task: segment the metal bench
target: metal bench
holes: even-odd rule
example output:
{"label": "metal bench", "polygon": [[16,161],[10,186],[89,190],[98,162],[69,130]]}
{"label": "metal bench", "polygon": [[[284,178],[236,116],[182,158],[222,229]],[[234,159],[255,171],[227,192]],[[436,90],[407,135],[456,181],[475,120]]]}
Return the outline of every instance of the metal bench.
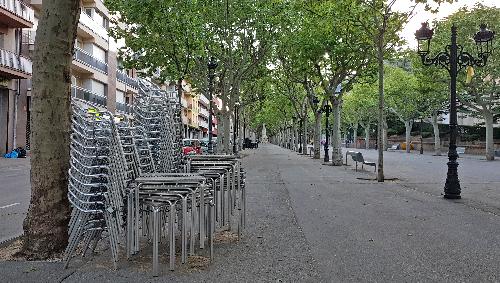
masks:
{"label": "metal bench", "polygon": [[375,162],[371,162],[365,161],[363,156],[361,152],[357,152],[356,154],[352,155],[352,159],[356,162],[356,172],[358,167],[358,162],[361,163],[362,167],[362,169],[364,169],[364,165],[372,166],[375,167],[374,173],[375,171],[376,173],[376,164]]}

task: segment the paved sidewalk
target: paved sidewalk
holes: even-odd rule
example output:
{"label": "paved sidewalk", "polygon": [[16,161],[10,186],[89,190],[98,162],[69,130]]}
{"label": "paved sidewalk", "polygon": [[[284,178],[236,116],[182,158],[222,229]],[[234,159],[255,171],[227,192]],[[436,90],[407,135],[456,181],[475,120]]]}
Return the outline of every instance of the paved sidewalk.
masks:
{"label": "paved sidewalk", "polygon": [[[418,282],[496,282],[500,280],[500,218],[498,214],[477,208],[466,200],[452,201],[444,200],[439,194],[417,189],[395,182],[379,183],[365,179],[373,177],[373,172],[354,172],[353,167],[340,167],[324,166],[321,162],[272,145],[261,144],[258,149],[245,151],[244,165],[247,171],[248,197],[247,229],[244,237],[239,243],[221,243],[216,248],[216,260],[205,270],[200,271],[183,269],[173,272],[165,272],[162,277],[152,279],[149,261],[138,266],[131,262],[122,261],[120,271],[112,271],[109,263],[105,260],[108,255],[106,251],[86,264],[79,260],[73,261],[69,270],[62,270],[61,263],[0,262],[0,270],[5,282],[42,282],[64,281],[69,282],[233,282]],[[492,201],[490,207],[500,205]]]}
{"label": "paved sidewalk", "polygon": [[30,158],[11,159],[7,159],[0,157],[0,243],[11,238],[22,234],[22,222],[24,219],[29,205],[30,197],[30,185],[29,180],[30,168]]}

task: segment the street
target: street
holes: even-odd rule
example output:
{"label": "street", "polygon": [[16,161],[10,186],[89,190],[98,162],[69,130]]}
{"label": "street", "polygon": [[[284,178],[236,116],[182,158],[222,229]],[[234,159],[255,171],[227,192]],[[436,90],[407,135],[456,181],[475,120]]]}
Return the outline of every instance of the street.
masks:
{"label": "street", "polygon": [[[142,269],[123,259],[119,271],[113,271],[109,262],[109,251],[102,251],[100,260],[86,264],[74,262],[68,270],[63,270],[60,263],[5,262],[0,264],[0,274],[6,274],[8,283],[22,275],[26,282],[44,282],[65,278],[69,282],[100,282],[104,277],[111,282],[161,281],[192,282],[208,281],[231,282],[274,282],[278,281],[295,282],[406,282],[410,281],[480,282],[500,280],[500,259],[499,176],[493,174],[499,171],[500,162],[487,162],[473,158],[460,158],[460,175],[464,191],[464,199],[456,201],[445,200],[440,196],[445,171],[445,157],[409,155],[399,152],[386,152],[386,177],[396,177],[400,180],[381,183],[371,180],[375,176],[371,166],[365,171],[355,172],[353,166],[334,167],[322,165],[320,161],[268,144],[260,144],[259,149],[243,151],[243,163],[247,172],[248,210],[248,223],[242,240],[238,243],[217,245],[215,260],[207,269],[199,272],[174,272],[155,279],[151,277],[149,261]],[[22,218],[2,217],[2,227],[12,227],[11,235],[20,229]],[[28,202],[26,191],[17,190],[6,202],[2,197],[2,204],[9,202]],[[372,160],[376,151],[364,152],[367,160]],[[2,177],[1,183],[6,184],[7,177]],[[12,187],[1,190],[13,191]]]}
{"label": "street", "polygon": [[28,158],[22,159],[8,159],[0,158],[0,243],[11,238],[22,234],[22,223],[29,205],[30,195],[29,172],[29,164],[30,160]]}

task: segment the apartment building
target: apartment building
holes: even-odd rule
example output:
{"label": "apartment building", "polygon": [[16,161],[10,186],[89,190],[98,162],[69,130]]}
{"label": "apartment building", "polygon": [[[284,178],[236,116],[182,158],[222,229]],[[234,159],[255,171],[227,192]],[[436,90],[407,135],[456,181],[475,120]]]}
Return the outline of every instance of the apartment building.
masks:
{"label": "apartment building", "polygon": [[19,127],[18,122],[26,112],[26,87],[31,79],[32,71],[32,64],[30,59],[26,56],[21,55],[22,49],[23,38],[26,32],[31,31],[36,24],[33,10],[27,3],[17,0],[0,0],[0,154],[3,154],[15,147],[19,140],[26,139],[15,130]]}
{"label": "apartment building", "polygon": [[[17,0],[0,0],[0,77],[2,82],[0,88],[0,153],[4,153],[20,146],[29,149],[30,143],[31,80],[32,66],[30,58],[34,49],[35,37],[42,0],[33,0],[28,3]],[[71,95],[94,103],[98,106],[105,107],[112,112],[130,112],[134,95],[138,93],[138,85],[135,70],[123,71],[117,57],[118,46],[125,43],[116,40],[109,36],[107,30],[110,24],[109,13],[102,0],[84,0],[81,7],[71,71]]]}

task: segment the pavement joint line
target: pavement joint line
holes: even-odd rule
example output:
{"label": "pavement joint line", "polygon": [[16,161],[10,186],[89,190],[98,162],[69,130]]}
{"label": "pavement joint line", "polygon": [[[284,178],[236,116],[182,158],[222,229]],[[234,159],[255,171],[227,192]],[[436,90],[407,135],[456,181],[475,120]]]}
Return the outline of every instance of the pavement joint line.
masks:
{"label": "pavement joint line", "polygon": [[8,205],[2,206],[1,205],[0,209],[3,209],[18,205],[21,203],[13,203]]}

